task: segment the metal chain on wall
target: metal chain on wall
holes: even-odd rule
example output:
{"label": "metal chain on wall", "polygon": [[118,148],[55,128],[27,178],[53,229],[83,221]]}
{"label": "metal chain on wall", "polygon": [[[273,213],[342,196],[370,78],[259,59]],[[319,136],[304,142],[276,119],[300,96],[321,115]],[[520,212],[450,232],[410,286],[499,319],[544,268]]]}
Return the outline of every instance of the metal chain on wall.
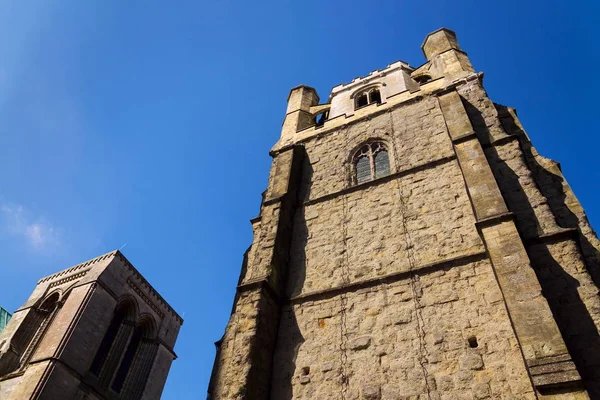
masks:
{"label": "metal chain on wall", "polygon": [[[341,399],[345,400],[349,389],[348,362],[347,346],[348,342],[347,317],[347,308],[348,300],[346,291],[342,291],[340,295],[340,359],[341,381]],[[348,217],[348,199],[345,193],[342,197],[342,240],[344,248],[344,258],[341,263],[342,281],[343,286],[347,286],[350,282],[348,235],[348,227],[347,223]],[[345,140],[345,148],[348,149],[349,141],[347,129],[343,133]]]}
{"label": "metal chain on wall", "polygon": [[428,354],[425,341],[425,337],[424,322],[422,314],[422,306],[420,303],[420,296],[417,289],[418,278],[414,271],[416,265],[416,261],[414,257],[413,245],[408,228],[406,214],[407,208],[402,190],[397,180],[399,197],[402,226],[403,226],[407,257],[409,264],[410,284],[413,300],[413,302],[417,324],[416,330],[419,341],[419,356],[418,361],[420,365],[425,383],[425,387],[427,392],[427,398],[431,399],[430,392],[428,374],[426,366],[426,361]]}
{"label": "metal chain on wall", "polygon": [[[429,378],[426,365],[428,354],[426,346],[425,337],[424,322],[422,314],[422,306],[420,302],[420,297],[417,288],[418,278],[414,271],[416,264],[416,260],[414,254],[414,246],[407,223],[407,211],[408,209],[402,189],[399,177],[396,180],[399,201],[402,227],[403,231],[407,257],[409,265],[410,284],[415,314],[417,321],[417,334],[419,341],[419,356],[418,361],[422,371],[423,376],[428,399],[431,399],[431,391],[429,385]],[[392,133],[392,137],[395,137],[394,127],[391,112],[389,113],[390,125]],[[395,150],[393,155],[396,167],[400,164]]]}
{"label": "metal chain on wall", "polygon": [[[416,264],[416,260],[414,254],[413,244],[407,224],[407,207],[402,189],[398,180],[396,180],[400,206],[401,221],[409,265],[410,283],[415,314],[417,321],[417,325],[416,329],[419,342],[419,355],[418,360],[423,376],[428,399],[431,399],[431,392],[426,364],[428,354],[426,346],[425,337],[424,322],[421,310],[420,297],[417,289],[418,279],[414,271]],[[346,292],[342,292],[340,296],[340,352],[341,386],[341,399],[346,400],[349,388],[349,379],[347,345],[348,341],[347,318],[348,297]],[[342,281],[344,286],[348,285],[350,281],[348,234],[348,224],[349,208],[347,195],[342,195],[342,238],[344,249],[344,258],[341,263]],[[347,129],[343,133],[345,140],[345,148],[349,152],[349,139]],[[394,135],[393,124],[390,115],[390,124],[392,132],[392,138]],[[399,162],[394,152],[394,158],[397,166]]]}

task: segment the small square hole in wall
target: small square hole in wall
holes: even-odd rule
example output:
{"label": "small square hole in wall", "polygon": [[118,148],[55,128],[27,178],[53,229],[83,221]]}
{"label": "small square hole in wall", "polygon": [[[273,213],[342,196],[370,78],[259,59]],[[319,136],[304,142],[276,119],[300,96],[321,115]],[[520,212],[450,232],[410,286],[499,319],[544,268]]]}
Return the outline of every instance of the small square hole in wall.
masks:
{"label": "small square hole in wall", "polygon": [[477,348],[478,346],[478,342],[476,337],[474,336],[467,338],[469,345],[469,347],[472,348]]}
{"label": "small square hole in wall", "polygon": [[310,373],[310,367],[303,367],[302,370],[302,375],[305,376],[309,375]]}

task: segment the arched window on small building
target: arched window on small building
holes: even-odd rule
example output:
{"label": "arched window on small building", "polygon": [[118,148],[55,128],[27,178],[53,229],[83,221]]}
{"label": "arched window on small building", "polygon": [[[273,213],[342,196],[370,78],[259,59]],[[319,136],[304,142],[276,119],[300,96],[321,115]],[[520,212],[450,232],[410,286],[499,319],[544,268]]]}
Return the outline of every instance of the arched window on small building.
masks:
{"label": "arched window on small building", "polygon": [[25,368],[36,350],[57,313],[60,305],[60,293],[55,292],[49,296],[38,306],[34,308],[30,322],[28,331],[28,335],[24,335],[24,339],[22,344],[20,343],[23,349],[19,363],[21,368]]}
{"label": "arched window on small building", "polygon": [[360,93],[356,98],[356,108],[359,108],[365,106],[369,104],[369,100],[368,95],[367,93]]}
{"label": "arched window on small building", "polygon": [[377,89],[372,89],[369,93],[369,103],[375,103],[380,104],[381,102],[381,95],[379,90]]}
{"label": "arched window on small building", "polygon": [[353,157],[353,165],[354,183],[359,184],[383,177],[390,174],[390,170],[389,155],[386,146],[380,142],[373,142],[362,145]]}
{"label": "arched window on small building", "polygon": [[371,88],[359,93],[355,97],[355,108],[357,109],[374,103],[379,104],[382,102],[381,94],[378,88]]}
{"label": "arched window on small building", "polygon": [[126,298],[118,303],[114,310],[113,315],[90,367],[90,372],[97,377],[101,387],[107,388],[112,380],[114,373],[133,330],[137,316],[137,309],[134,299]]}
{"label": "arched window on small building", "polygon": [[151,317],[143,316],[136,324],[135,328],[116,373],[111,388],[113,391],[120,394],[122,398],[136,400],[141,398],[158,349],[158,342],[156,339],[156,326]]}

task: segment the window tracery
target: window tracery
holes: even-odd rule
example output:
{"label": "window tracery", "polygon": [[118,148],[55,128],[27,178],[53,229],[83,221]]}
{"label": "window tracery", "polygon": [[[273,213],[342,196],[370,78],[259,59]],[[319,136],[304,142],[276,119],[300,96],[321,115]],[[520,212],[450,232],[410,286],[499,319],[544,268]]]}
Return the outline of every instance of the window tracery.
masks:
{"label": "window tracery", "polygon": [[359,184],[383,177],[390,174],[390,167],[388,150],[384,144],[380,142],[371,142],[360,147],[353,157],[354,181],[355,184]]}

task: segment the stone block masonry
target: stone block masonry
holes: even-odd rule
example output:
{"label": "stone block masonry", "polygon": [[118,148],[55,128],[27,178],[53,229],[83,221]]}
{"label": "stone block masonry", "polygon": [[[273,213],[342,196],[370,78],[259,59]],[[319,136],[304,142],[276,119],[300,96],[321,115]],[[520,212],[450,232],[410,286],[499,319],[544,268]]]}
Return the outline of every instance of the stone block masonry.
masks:
{"label": "stone block masonry", "polygon": [[[328,102],[320,104],[315,89],[302,85],[291,90],[280,140],[272,148],[273,164],[259,216],[252,220],[254,239],[244,261],[232,314],[218,349],[209,390],[209,399],[342,399],[347,400],[600,399],[600,356],[599,243],[581,207],[561,173],[558,164],[537,154],[512,108],[492,103],[482,85],[482,74],[476,73],[452,30],[441,29],[427,36],[422,47],[428,62],[415,69],[400,61],[333,89]],[[330,118],[317,125],[316,116],[329,112]],[[377,149],[374,155],[363,149]]]}

